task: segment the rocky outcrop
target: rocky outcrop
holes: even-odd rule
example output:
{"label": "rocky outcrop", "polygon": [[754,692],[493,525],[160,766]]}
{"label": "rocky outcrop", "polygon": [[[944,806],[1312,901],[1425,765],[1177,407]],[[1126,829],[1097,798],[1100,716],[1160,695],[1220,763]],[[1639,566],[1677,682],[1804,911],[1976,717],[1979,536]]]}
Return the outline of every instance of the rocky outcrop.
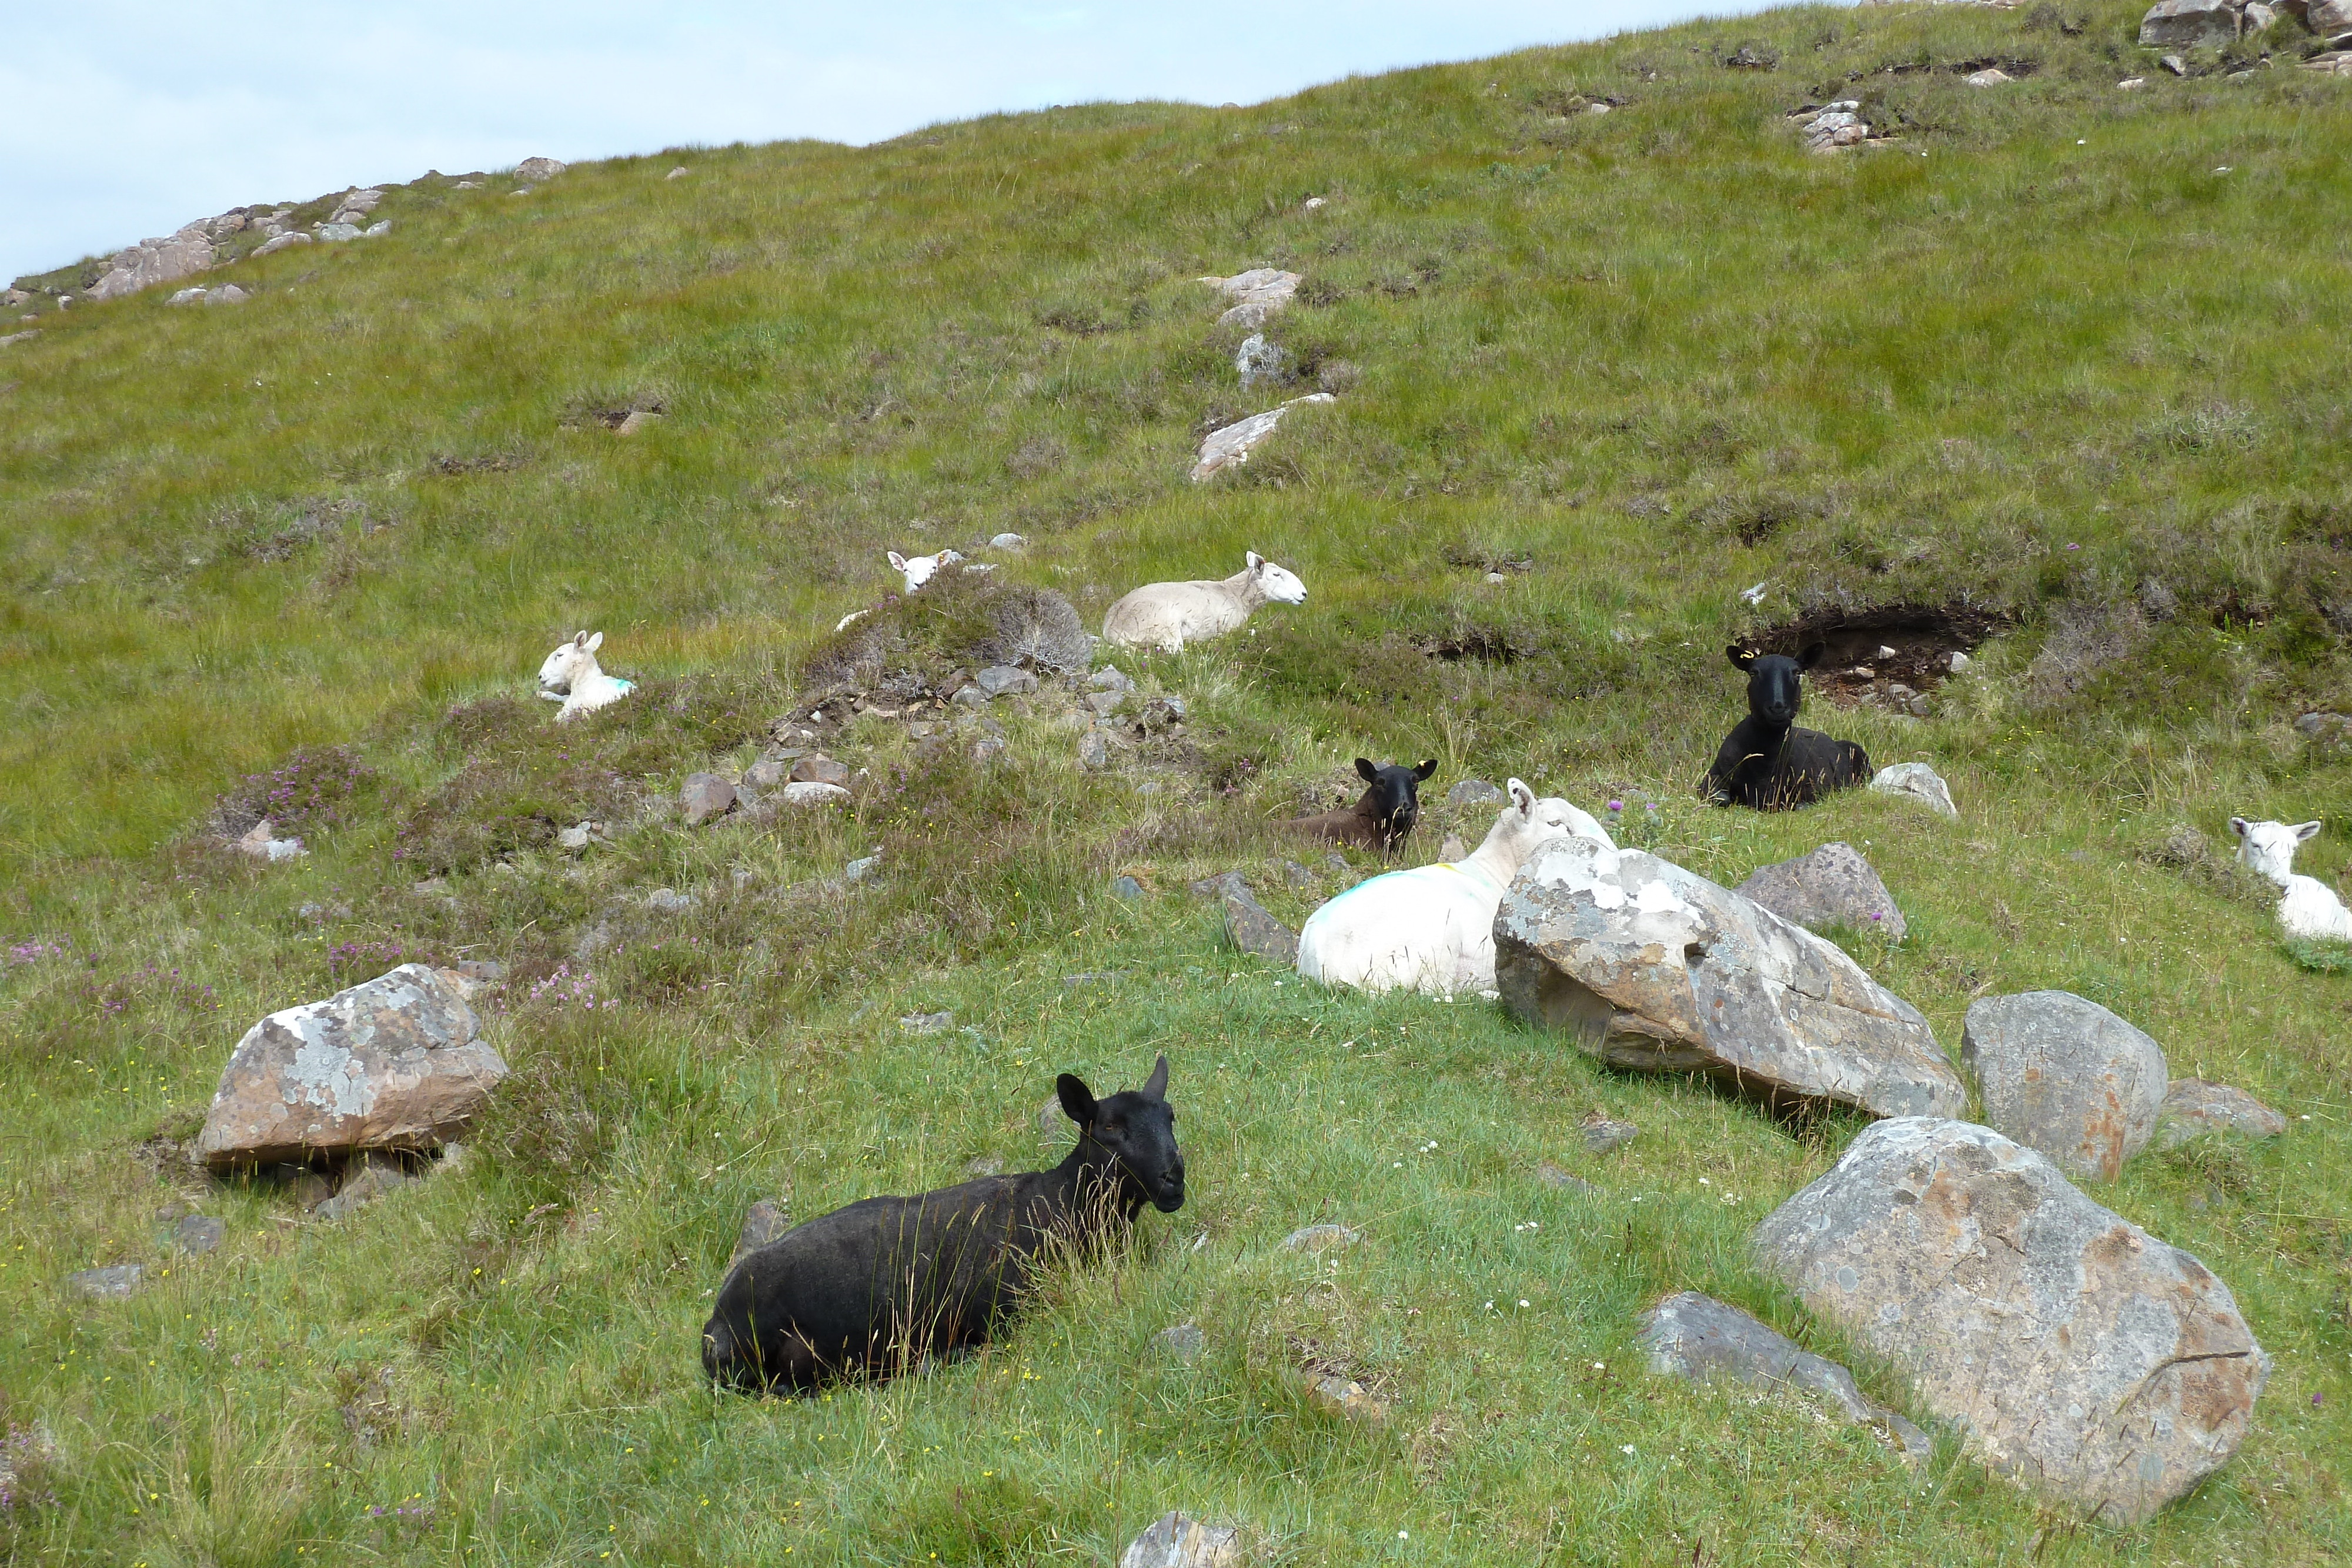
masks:
{"label": "rocky outcrop", "polygon": [[2061,991],[2048,990],[1979,999],[1967,1011],[1961,1061],[1978,1077],[1987,1125],[2047,1156],[2074,1176],[2109,1181],[2152,1137],[2167,1093],[2168,1073],[2162,1049],[2150,1037],[2095,1002]]}
{"label": "rocky outcrop", "polygon": [[214,261],[214,243],[205,220],[186,225],[167,238],[148,239],[114,256],[105,275],[85,293],[88,299],[101,300],[121,297],[158,284],[176,281],[210,267]]}
{"label": "rocky outcrop", "polygon": [[1907,923],[1884,883],[1864,857],[1849,844],[1832,841],[1801,857],[1759,868],[1734,890],[1769,911],[1817,933],[1832,925],[1900,940],[1907,935]]}
{"label": "rocky outcrop", "polygon": [[518,180],[534,183],[552,178],[566,172],[568,166],[564,162],[543,156],[534,156],[521,161],[515,168],[514,173]]}
{"label": "rocky outcrop", "polygon": [[2145,14],[2138,31],[2138,43],[2145,47],[2219,47],[2234,42],[2240,35],[2242,0],[2161,0]]}
{"label": "rocky outcrop", "polygon": [[1219,317],[1219,325],[1254,331],[1263,327],[1267,318],[1287,305],[1302,279],[1301,275],[1269,267],[1258,267],[1228,277],[1203,277],[1197,281],[1213,286],[1234,303]]}
{"label": "rocky outcrop", "polygon": [[498,1053],[480,1040],[478,1021],[463,997],[463,981],[446,972],[412,963],[330,998],[275,1012],[249,1030],[230,1058],[194,1153],[215,1169],[303,1159],[319,1153],[432,1149],[463,1134],[509,1071]]}
{"label": "rocky outcrop", "polygon": [[2117,1524],[2141,1521],[2228,1461],[2244,1437],[2270,1366],[2224,1284],[2199,1262],[2085,1197],[2046,1158],[1988,1128],[1953,1121],[1902,1117],[1864,1128],[1835,1166],[1766,1218],[1754,1235],[1760,1260],[1811,1307],[1905,1372],[1920,1403],[1962,1429],[1969,1450],[1991,1467]]}
{"label": "rocky outcrop", "polygon": [[1195,483],[1203,482],[1225,467],[1246,464],[1251,450],[1273,434],[1288,411],[1302,404],[1327,403],[1338,401],[1330,393],[1318,392],[1287,401],[1276,408],[1255,414],[1214,431],[1202,441],[1189,477]]}
{"label": "rocky outcrop", "polygon": [[1495,925],[1498,988],[1505,1005],[1527,1020],[1570,1035],[1580,1048],[1614,1066],[1636,1070],[1707,1072],[1770,1100],[1830,1101],[1883,1115],[1957,1114],[1966,1109],[1966,1092],[1919,1011],[1879,986],[1835,946],[1728,890],[1653,855],[1571,841],[1542,848],[1522,869],[1501,902]]}
{"label": "rocky outcrop", "polygon": [[1727,1376],[1749,1385],[1799,1389],[1848,1422],[1869,1426],[1908,1463],[1918,1463],[1932,1457],[1933,1443],[1913,1422],[1864,1396],[1847,1367],[1808,1352],[1747,1312],[1697,1292],[1684,1292],[1666,1298],[1643,1315],[1635,1343],[1647,1353],[1652,1372],[1703,1382]]}

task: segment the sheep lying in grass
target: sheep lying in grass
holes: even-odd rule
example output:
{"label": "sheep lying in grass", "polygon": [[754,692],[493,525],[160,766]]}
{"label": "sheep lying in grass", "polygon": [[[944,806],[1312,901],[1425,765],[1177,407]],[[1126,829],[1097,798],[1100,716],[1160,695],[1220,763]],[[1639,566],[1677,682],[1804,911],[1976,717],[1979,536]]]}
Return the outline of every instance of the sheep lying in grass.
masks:
{"label": "sheep lying in grass", "polygon": [[1494,924],[1504,894],[1525,860],[1541,845],[1564,837],[1576,836],[1614,850],[1613,841],[1591,816],[1559,798],[1537,799],[1525,782],[1512,778],[1507,786],[1511,800],[1477,850],[1463,861],[1435,863],[1373,877],[1317,908],[1299,933],[1297,968],[1307,978],[1378,992],[1405,987],[1433,994],[1496,994]]}
{"label": "sheep lying in grass", "polygon": [[1061,1106],[1080,1129],[1076,1146],[1052,1170],[983,1177],[916,1197],[869,1197],[800,1226],[737,1263],[721,1287],[703,1336],[704,1365],[712,1379],[741,1388],[807,1390],[830,1378],[863,1373],[887,1376],[928,1356],[982,1343],[1014,1312],[1048,1248],[1087,1249],[1124,1235],[1145,1203],[1172,1213],[1184,1202],[1184,1167],[1166,1093],[1169,1066],[1163,1054],[1144,1087],[1097,1100],[1080,1079],[1066,1072],[1055,1081]]}
{"label": "sheep lying in grass", "polygon": [[911,594],[919,591],[944,567],[962,563],[966,558],[953,549],[944,549],[932,555],[907,559],[895,551],[886,552],[889,566],[902,573],[906,592]]}
{"label": "sheep lying in grass", "polygon": [[1822,657],[1825,644],[1813,643],[1795,657],[1758,653],[1734,645],[1726,650],[1733,665],[1748,673],[1748,695],[1750,712],[1727,736],[1706,778],[1704,791],[1717,804],[1737,804],[1765,811],[1812,803],[1825,794],[1869,781],[1873,771],[1865,751],[1858,745],[1793,725],[1801,702],[1801,674]]}
{"label": "sheep lying in grass", "polygon": [[583,629],[574,639],[558,645],[542,663],[538,677],[541,696],[563,704],[556,718],[562,722],[613,704],[634,690],[634,682],[604,674],[594,655],[604,640],[601,631],[593,636]]}
{"label": "sheep lying in grass", "polygon": [[2252,822],[2233,816],[2229,823],[2241,842],[2238,860],[2282,888],[2282,895],[2275,913],[2284,934],[2289,939],[2352,942],[2352,915],[2336,893],[2318,880],[2291,871],[2295,849],[2317,834],[2323,824],[2316,821],[2291,826],[2273,821]]}
{"label": "sheep lying in grass", "polygon": [[1434,773],[1436,761],[1428,759],[1415,768],[1400,765],[1378,766],[1360,757],[1354,765],[1370,787],[1352,807],[1287,821],[1286,827],[1308,836],[1392,853],[1411,832],[1418,819],[1418,784]]}
{"label": "sheep lying in grass", "polygon": [[1134,590],[1114,603],[1105,617],[1103,636],[1108,642],[1125,646],[1155,646],[1167,653],[1180,652],[1185,643],[1219,636],[1242,627],[1256,607],[1268,602],[1304,603],[1307,591],[1296,574],[1249,551],[1244,570],[1228,579],[1153,583]]}

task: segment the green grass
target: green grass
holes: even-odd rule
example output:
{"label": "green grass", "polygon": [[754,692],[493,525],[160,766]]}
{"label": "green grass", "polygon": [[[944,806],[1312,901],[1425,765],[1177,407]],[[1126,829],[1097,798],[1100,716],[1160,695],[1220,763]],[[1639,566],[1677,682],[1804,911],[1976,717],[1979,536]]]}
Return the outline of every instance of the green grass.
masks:
{"label": "green grass", "polygon": [[[29,946],[0,963],[0,1420],[53,1435],[44,1503],[0,1518],[9,1561],[133,1564],[1098,1562],[1167,1507],[1233,1520],[1292,1563],[2323,1563],[2351,1554],[2352,1261],[2344,975],[2281,944],[2260,889],[2165,847],[2175,824],[2326,815],[2352,768],[2290,727],[2300,710],[2352,707],[2352,515],[2340,350],[2352,319],[2347,88],[2290,68],[2304,38],[2283,22],[2276,69],[2172,79],[2131,45],[2139,7],[1795,10],[1342,84],[1244,110],[1101,105],[935,128],[876,148],[731,147],[579,167],[526,197],[418,183],[386,194],[387,238],[238,263],[247,306],[173,311],[158,294],[56,314],[0,358],[0,936]],[[1643,1306],[1686,1287],[1737,1300],[1927,1415],[1746,1257],[1755,1219],[1834,1160],[1858,1122],[1780,1125],[1700,1085],[1612,1074],[1484,1006],[1325,994],[1233,954],[1187,882],[1237,863],[1293,923],[1342,881],[1265,825],[1348,787],[1358,753],[1529,779],[1590,807],[1626,800],[1626,836],[1721,881],[1838,837],[1864,849],[1907,913],[1907,943],[1849,947],[1955,1046],[1974,995],[2061,986],[2111,1006],[2163,1042],[2173,1071],[2233,1082],[2290,1113],[2284,1139],[2146,1155],[2095,1196],[2215,1269],[2278,1364],[2244,1448],[2200,1491],[2137,1530],[2093,1528],[1982,1473],[1948,1432],[1921,1475],[1798,1404],[1652,1379],[1629,1341]],[[700,1385],[696,1334],[746,1205],[788,1192],[794,1215],[1058,1153],[1032,1118],[1057,1071],[1133,1085],[1166,1051],[1194,1191],[1115,1263],[1062,1277],[987,1357],[806,1403],[717,1397]],[[750,763],[840,616],[897,585],[880,559],[1014,529],[1034,543],[1005,572],[1100,612],[1138,581],[1228,573],[1254,548],[1300,571],[1311,598],[1222,643],[1122,666],[1192,704],[1191,732],[1087,775],[1050,699],[1005,720],[1010,760],[986,768],[865,718],[831,747],[872,776],[854,814],[686,832],[657,807],[688,769]],[[139,1158],[158,1128],[184,1131],[252,1019],[410,957],[498,956],[516,973],[490,1031],[517,1071],[463,1166],[336,1226],[262,1185],[201,1187]],[[1691,789],[1740,704],[1724,643],[1902,605],[1973,610],[2004,626],[1922,723],[1812,703],[1812,722],[1945,774],[1962,821],[1862,794],[1773,819],[1706,809]],[[1238,392],[1204,275],[1259,264],[1307,275],[1272,335],[1344,391],[1210,486],[1183,478],[1200,429],[1272,401]],[[528,685],[547,648],[589,625],[637,695],[561,732]],[[205,840],[278,779],[306,800],[310,860],[256,868]],[[1834,160],[1801,152],[1783,111],[1851,95],[1901,140]],[[1389,1404],[1380,1428],[1316,1410],[1298,1374],[1340,1365]],[[526,998],[600,925],[621,945],[586,960],[601,1006]],[[229,1222],[220,1252],[174,1261],[158,1207],[191,1199]],[[66,1272],[134,1260],[151,1277],[129,1302],[68,1301]],[[1337,1263],[1278,1250],[1288,1230],[1332,1218],[1367,1232]],[[1596,1106],[1643,1128],[1621,1155],[1586,1157],[1574,1124]],[[1946,66],[2029,58],[2024,80],[1973,90]],[[820,883],[878,846],[885,876],[848,896]],[[575,862],[548,838],[584,816],[614,840]],[[2335,821],[2297,869],[2332,880],[2347,858]],[[659,402],[666,418],[623,442],[596,415]],[[1184,1320],[1208,1337],[1190,1366],[1151,1344]],[[1412,853],[1482,823],[1434,809]],[[1585,1197],[1535,1180],[1549,1158],[1601,1189]],[[947,1008],[958,1030],[908,1036],[898,1015]],[[1719,64],[1744,42],[1779,52],[1771,72]],[[642,902],[663,885],[698,902],[662,922]]]}

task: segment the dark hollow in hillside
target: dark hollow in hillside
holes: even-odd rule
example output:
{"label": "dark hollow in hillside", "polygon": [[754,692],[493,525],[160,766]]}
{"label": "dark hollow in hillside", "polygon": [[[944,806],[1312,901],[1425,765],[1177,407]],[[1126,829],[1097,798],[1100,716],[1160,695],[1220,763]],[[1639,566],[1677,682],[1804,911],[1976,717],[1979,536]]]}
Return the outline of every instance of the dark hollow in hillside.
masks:
{"label": "dark hollow in hillside", "polygon": [[1969,652],[2014,623],[2014,617],[2003,612],[1963,604],[1929,605],[1895,604],[1857,610],[1822,609],[1753,634],[1746,643],[1762,653],[1794,655],[1817,641],[1827,645],[1824,656],[1807,675],[1808,685],[1835,704],[1852,707],[1875,698],[1891,685],[1901,684],[1917,692],[1930,691],[1950,674],[1950,654]]}

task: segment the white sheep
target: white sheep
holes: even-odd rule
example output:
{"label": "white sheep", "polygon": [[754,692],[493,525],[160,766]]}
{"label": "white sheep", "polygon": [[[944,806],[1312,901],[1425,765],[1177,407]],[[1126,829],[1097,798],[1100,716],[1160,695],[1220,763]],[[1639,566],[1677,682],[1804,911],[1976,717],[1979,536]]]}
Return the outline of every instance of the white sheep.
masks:
{"label": "white sheep", "polygon": [[2241,841],[2238,860],[2283,889],[2275,914],[2285,934],[2290,939],[2352,941],[2352,914],[2333,890],[2316,879],[2292,872],[2292,860],[2297,848],[2321,831],[2320,821],[2290,826],[2272,820],[2254,823],[2233,816],[2229,824]]}
{"label": "white sheep", "polygon": [[1156,646],[1165,653],[1180,652],[1185,643],[1218,636],[1240,628],[1257,606],[1270,602],[1301,604],[1307,598],[1306,586],[1294,573],[1249,551],[1244,571],[1226,579],[1154,583],[1135,589],[1113,604],[1105,618],[1103,636],[1107,642],[1127,646]]}
{"label": "white sheep", "polygon": [[1592,817],[1562,799],[1535,797],[1528,785],[1514,777],[1507,785],[1511,799],[1477,850],[1462,861],[1438,862],[1373,877],[1317,908],[1299,933],[1297,968],[1307,978],[1373,991],[1407,988],[1445,996],[1472,992],[1490,998],[1496,994],[1494,924],[1506,891],[1523,862],[1541,845],[1571,835],[1613,850],[1613,841]]}
{"label": "white sheep", "polygon": [[544,660],[537,678],[541,697],[563,704],[557,716],[559,722],[609,706],[634,690],[634,682],[604,674],[594,655],[604,639],[601,632],[592,635],[583,630],[573,639],[558,645]]}
{"label": "white sheep", "polygon": [[966,558],[953,549],[945,549],[929,556],[905,558],[894,550],[886,553],[890,566],[903,574],[906,593],[911,594],[919,591],[944,567],[962,563]]}

